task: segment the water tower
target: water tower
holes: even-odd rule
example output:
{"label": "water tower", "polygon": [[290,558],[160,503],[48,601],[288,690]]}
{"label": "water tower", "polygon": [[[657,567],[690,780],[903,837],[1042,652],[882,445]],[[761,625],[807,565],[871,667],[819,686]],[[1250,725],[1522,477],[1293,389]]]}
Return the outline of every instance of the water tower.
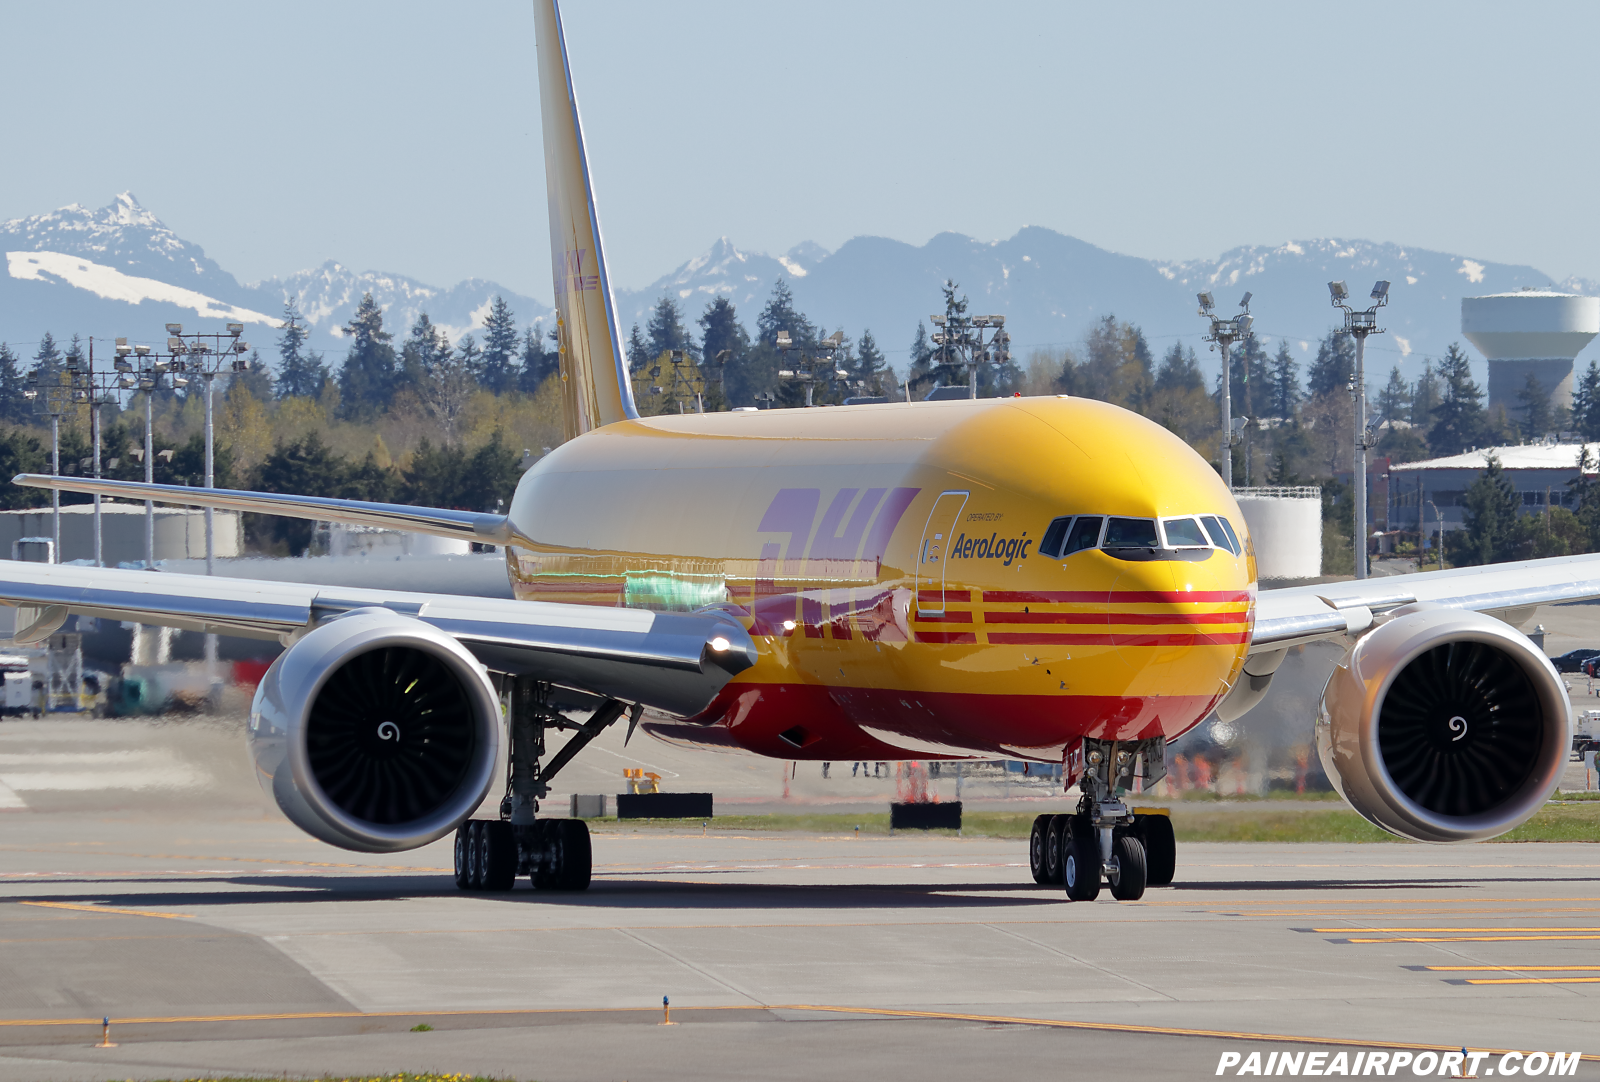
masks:
{"label": "water tower", "polygon": [[1570,406],[1574,364],[1577,355],[1600,331],[1600,298],[1525,288],[1516,292],[1462,299],[1462,333],[1488,360],[1488,406],[1491,416],[1501,408],[1514,421],[1521,406],[1517,395],[1525,388],[1528,376],[1533,374],[1548,395],[1552,414],[1558,415]]}

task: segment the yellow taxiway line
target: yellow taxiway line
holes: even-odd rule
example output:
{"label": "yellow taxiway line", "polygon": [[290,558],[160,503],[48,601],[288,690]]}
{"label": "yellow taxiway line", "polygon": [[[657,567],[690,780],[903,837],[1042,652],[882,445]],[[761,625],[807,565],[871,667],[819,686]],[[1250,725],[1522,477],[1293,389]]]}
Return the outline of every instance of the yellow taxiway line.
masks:
{"label": "yellow taxiway line", "polygon": [[43,901],[21,901],[17,904],[110,915],[116,915],[150,917],[170,919],[194,919],[192,914],[137,910],[90,905]]}
{"label": "yellow taxiway line", "polygon": [[[1422,1043],[1129,1024],[951,1012],[811,1004],[766,1004],[680,1008],[681,1013],[720,1011],[782,1011],[1036,1026],[1075,1030],[1348,1047],[1414,1050],[1457,1051],[1460,1046]],[[647,1013],[654,1017],[654,1008],[554,1008],[548,1009],[478,1010],[428,1010],[373,1012],[315,1012],[197,1016],[161,1016],[111,1019],[114,1026],[304,1020],[494,1016],[545,1016],[571,1014]],[[101,1018],[0,1020],[0,1027],[102,1026]],[[1499,1055],[1515,1049],[1486,1048],[1473,1050]],[[1581,1059],[1600,1063],[1600,1055],[1585,1054]]]}

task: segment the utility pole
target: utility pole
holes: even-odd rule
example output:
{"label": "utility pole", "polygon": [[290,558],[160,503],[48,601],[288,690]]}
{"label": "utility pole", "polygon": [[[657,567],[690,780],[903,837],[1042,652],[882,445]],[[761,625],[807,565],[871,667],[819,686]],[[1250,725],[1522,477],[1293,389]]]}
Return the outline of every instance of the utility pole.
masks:
{"label": "utility pole", "polygon": [[1385,332],[1376,326],[1376,310],[1386,305],[1390,282],[1381,280],[1375,283],[1370,296],[1375,303],[1366,310],[1356,312],[1345,302],[1349,295],[1345,281],[1328,282],[1332,305],[1343,311],[1346,333],[1354,336],[1356,343],[1356,365],[1352,389],[1355,403],[1353,483],[1355,498],[1354,519],[1355,576],[1359,580],[1367,578],[1367,451],[1370,445],[1370,435],[1367,430],[1364,378],[1364,341],[1368,334]]}
{"label": "utility pole", "polygon": [[1233,429],[1231,410],[1231,365],[1230,348],[1232,343],[1249,335],[1254,322],[1248,308],[1253,294],[1247,291],[1239,303],[1242,313],[1226,320],[1216,314],[1213,294],[1209,290],[1197,294],[1200,316],[1210,321],[1210,331],[1203,338],[1215,350],[1220,346],[1222,364],[1221,409],[1222,432],[1220,445],[1221,475],[1226,487],[1232,492],[1233,484],[1232,451]]}

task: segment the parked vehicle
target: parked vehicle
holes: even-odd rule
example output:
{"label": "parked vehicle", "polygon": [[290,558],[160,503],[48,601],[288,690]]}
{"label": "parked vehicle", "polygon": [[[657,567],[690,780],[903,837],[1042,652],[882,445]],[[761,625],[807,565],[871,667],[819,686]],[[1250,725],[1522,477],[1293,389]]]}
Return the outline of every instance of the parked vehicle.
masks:
{"label": "parked vehicle", "polygon": [[1569,673],[1576,673],[1586,671],[1583,666],[1587,662],[1593,659],[1600,658],[1600,648],[1580,648],[1551,659],[1558,672]]}

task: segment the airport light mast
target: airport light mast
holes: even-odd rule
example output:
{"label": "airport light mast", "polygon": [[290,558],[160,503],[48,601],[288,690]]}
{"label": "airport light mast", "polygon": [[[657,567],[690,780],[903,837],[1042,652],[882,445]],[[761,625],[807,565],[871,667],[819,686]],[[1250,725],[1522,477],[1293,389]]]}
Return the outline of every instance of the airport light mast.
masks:
{"label": "airport light mast", "polygon": [[1376,313],[1379,308],[1386,306],[1390,282],[1381,280],[1375,283],[1369,296],[1375,303],[1365,310],[1355,311],[1347,302],[1349,294],[1345,281],[1328,282],[1332,305],[1342,310],[1345,322],[1344,331],[1356,339],[1356,364],[1353,383],[1351,387],[1354,397],[1354,461],[1353,466],[1355,575],[1358,580],[1367,578],[1367,454],[1371,441],[1367,428],[1364,377],[1364,340],[1371,333],[1384,333],[1384,329],[1376,327]]}
{"label": "airport light mast", "polygon": [[[1004,329],[1005,315],[969,316],[961,314],[930,315],[931,322],[938,328],[931,336],[932,342],[939,347],[934,356],[935,363],[945,366],[965,367],[968,377],[969,399],[977,399],[977,372],[980,365],[1001,365],[1010,360],[1009,335]],[[987,339],[984,334],[992,331]]]}
{"label": "airport light mast", "polygon": [[1232,451],[1233,429],[1231,410],[1231,371],[1230,348],[1232,344],[1250,334],[1254,322],[1248,308],[1253,294],[1247,291],[1239,303],[1241,313],[1231,318],[1225,319],[1215,313],[1214,295],[1209,291],[1197,293],[1200,317],[1210,320],[1210,331],[1202,340],[1211,343],[1214,351],[1220,346],[1222,364],[1221,409],[1222,430],[1220,452],[1220,462],[1222,479],[1229,490],[1233,490]]}
{"label": "airport light mast", "polygon": [[[812,407],[814,388],[818,380],[827,382],[831,386],[837,382],[849,380],[849,373],[838,366],[838,357],[843,348],[844,333],[840,330],[818,343],[818,351],[814,356],[804,351],[792,338],[787,329],[776,332],[775,344],[782,356],[782,367],[777,374],[780,380],[803,382],[806,390],[806,407]],[[799,350],[799,361],[790,362],[789,354]]]}

